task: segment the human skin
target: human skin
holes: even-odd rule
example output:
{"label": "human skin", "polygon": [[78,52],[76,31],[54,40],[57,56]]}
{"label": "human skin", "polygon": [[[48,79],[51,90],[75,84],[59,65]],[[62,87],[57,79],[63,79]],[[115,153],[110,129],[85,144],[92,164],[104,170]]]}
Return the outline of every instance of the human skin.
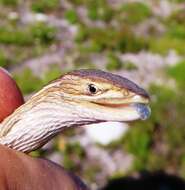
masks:
{"label": "human skin", "polygon": [[0,146],[0,186],[2,190],[59,190],[84,190],[88,189],[83,183],[80,179],[73,174],[69,172],[59,165],[52,162],[46,159],[34,158],[30,156],[1,145]]}
{"label": "human skin", "polygon": [[[46,159],[34,158],[24,153],[19,152],[2,145],[0,145],[0,189],[3,190],[65,190],[84,190],[88,189],[78,177],[63,168],[59,165],[53,162]],[[15,82],[8,73],[4,69],[0,68],[0,121],[12,113],[17,107],[21,106],[24,102],[21,92]]]}
{"label": "human skin", "polygon": [[24,103],[24,100],[21,92],[14,80],[13,80],[8,72],[0,67],[0,122],[9,115],[18,107]]}

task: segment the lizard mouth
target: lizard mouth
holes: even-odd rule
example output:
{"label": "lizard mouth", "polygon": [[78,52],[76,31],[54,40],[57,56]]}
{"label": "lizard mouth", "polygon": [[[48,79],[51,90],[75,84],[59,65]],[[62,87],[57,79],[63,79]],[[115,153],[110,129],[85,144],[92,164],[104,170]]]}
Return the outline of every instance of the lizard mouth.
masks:
{"label": "lizard mouth", "polygon": [[104,102],[103,104],[99,102],[98,104],[107,108],[112,109],[114,115],[117,114],[117,115],[121,115],[122,112],[122,116],[123,120],[126,116],[126,120],[135,120],[139,119],[144,120],[148,119],[151,113],[151,110],[148,104],[149,104],[149,98],[147,98],[140,96],[136,95],[131,98],[126,100],[124,99],[123,99],[116,101],[106,102],[106,105]]}
{"label": "lizard mouth", "polygon": [[101,99],[94,101],[87,102],[81,103],[82,107],[84,104],[87,109],[87,103],[90,114],[93,114],[93,117],[99,121],[111,121],[124,122],[128,122],[140,119],[142,120],[146,120],[150,116],[151,112],[149,105],[150,99],[142,96],[137,95],[127,99],[125,98],[117,98],[105,99]]}
{"label": "lizard mouth", "polygon": [[96,103],[97,106],[100,106],[106,108],[106,111],[110,110],[111,111],[110,118],[113,117],[120,118],[117,120],[122,121],[130,121],[139,119],[144,120],[148,119],[151,113],[151,110],[149,106],[148,107],[148,102],[135,102],[133,103],[129,103],[111,104],[106,104]]}
{"label": "lizard mouth", "polygon": [[122,110],[120,109],[125,109],[125,110],[129,108],[130,108],[136,111],[139,116],[139,119],[144,120],[148,119],[149,118],[151,114],[151,110],[149,106],[145,103],[141,103],[137,102],[139,103],[122,104],[118,105],[105,105],[111,108],[116,108]]}
{"label": "lizard mouth", "polygon": [[123,110],[125,106],[126,107],[131,108],[134,110],[138,113],[139,119],[144,120],[148,119],[151,114],[151,110],[149,106],[148,105],[150,100],[148,99],[150,98],[147,98],[140,96],[137,95],[130,99],[130,100],[131,101],[126,104],[122,103],[124,104],[120,104],[120,105],[122,108]]}

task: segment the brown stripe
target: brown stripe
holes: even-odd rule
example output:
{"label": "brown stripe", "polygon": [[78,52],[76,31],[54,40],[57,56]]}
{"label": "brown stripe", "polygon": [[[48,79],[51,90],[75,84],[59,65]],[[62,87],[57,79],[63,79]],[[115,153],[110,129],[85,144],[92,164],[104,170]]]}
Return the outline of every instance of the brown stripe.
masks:
{"label": "brown stripe", "polygon": [[80,77],[98,80],[105,80],[117,86],[128,89],[128,90],[133,92],[144,97],[149,98],[149,96],[147,92],[143,89],[138,86],[138,85],[131,81],[126,78],[122,77],[122,76],[106,72],[99,70],[95,70],[83,69],[81,70],[77,70],[69,73],[66,75],[71,75],[80,76]]}

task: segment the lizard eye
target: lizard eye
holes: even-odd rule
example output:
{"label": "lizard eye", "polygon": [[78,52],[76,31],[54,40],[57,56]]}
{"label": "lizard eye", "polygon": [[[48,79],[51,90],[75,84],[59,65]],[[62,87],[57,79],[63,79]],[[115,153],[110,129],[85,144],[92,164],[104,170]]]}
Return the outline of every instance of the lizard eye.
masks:
{"label": "lizard eye", "polygon": [[89,84],[88,87],[89,92],[92,94],[96,94],[98,90],[96,86],[93,84]]}

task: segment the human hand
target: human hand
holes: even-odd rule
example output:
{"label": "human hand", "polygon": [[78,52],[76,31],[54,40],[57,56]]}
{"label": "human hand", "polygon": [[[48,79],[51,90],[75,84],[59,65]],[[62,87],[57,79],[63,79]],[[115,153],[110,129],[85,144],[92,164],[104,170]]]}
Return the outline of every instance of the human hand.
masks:
{"label": "human hand", "polygon": [[30,156],[20,152],[14,150],[0,144],[0,189],[5,190],[86,190],[88,189],[80,179],[76,176],[63,168],[57,164],[45,159],[38,158],[34,158]]}

